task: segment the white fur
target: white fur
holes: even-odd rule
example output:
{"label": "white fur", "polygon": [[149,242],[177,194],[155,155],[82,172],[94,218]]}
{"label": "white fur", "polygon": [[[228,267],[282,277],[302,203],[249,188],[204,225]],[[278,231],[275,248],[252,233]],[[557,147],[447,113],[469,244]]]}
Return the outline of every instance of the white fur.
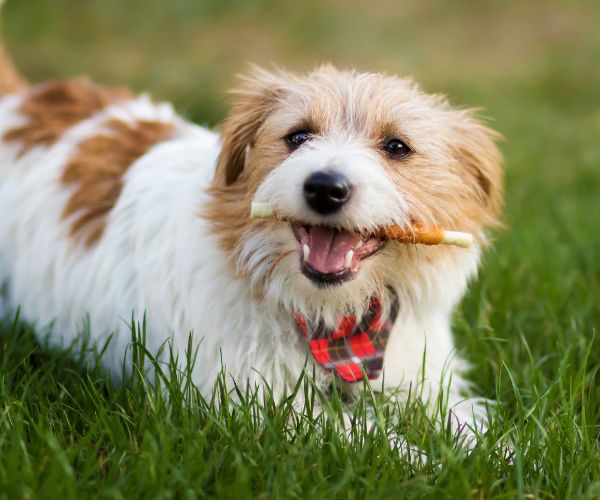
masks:
{"label": "white fur", "polygon": [[[129,322],[133,312],[139,320],[146,312],[148,347],[155,351],[169,338],[182,358],[191,331],[198,353],[193,374],[195,384],[208,396],[221,366],[238,384],[268,382],[277,397],[293,387],[307,362],[313,364],[305,342],[293,327],[293,310],[332,304],[330,322],[340,300],[354,303],[358,308],[373,291],[369,278],[373,264],[366,260],[357,279],[334,289],[318,290],[298,272],[296,245],[289,227],[263,228],[246,240],[238,265],[253,269],[250,279],[239,276],[230,255],[224,253],[201,214],[220,148],[218,135],[177,118],[168,105],[157,105],[142,97],[110,107],[69,130],[54,146],[36,148],[17,158],[18,145],[0,143],[0,282],[8,280],[8,305],[12,310],[20,306],[23,318],[36,324],[40,332],[53,323],[51,342],[68,346],[77,339],[89,317],[92,337],[101,344],[112,333],[112,342],[102,361],[119,378],[130,335]],[[451,313],[478,265],[479,250],[450,249],[432,265],[425,260],[429,248],[403,249],[406,259],[398,259],[397,250],[382,250],[377,265],[388,266],[390,282],[397,283],[402,307],[385,356],[385,388],[376,380],[373,387],[406,393],[409,388],[422,387],[424,397],[436,397],[440,388],[453,376],[450,404],[459,405],[466,385],[460,378],[461,362],[454,356],[450,325]],[[88,249],[69,235],[69,221],[60,218],[71,191],[59,182],[64,167],[80,142],[101,129],[102,123],[112,116],[123,120],[152,119],[175,123],[176,137],[151,149],[128,170],[118,203],[110,214],[106,231],[98,243]],[[326,165],[343,170],[360,189],[347,209],[327,222],[367,229],[391,220],[400,223],[408,221],[406,203],[369,151],[349,138],[337,137],[310,146],[304,154],[292,155],[265,180],[256,197],[309,222],[320,222],[303,205],[298,188],[307,174]],[[257,282],[267,271],[268,257],[275,248],[295,251],[277,267],[263,300],[256,297]],[[0,136],[24,120],[16,113],[21,97],[9,96],[0,101]],[[333,377],[315,365],[318,383],[324,388]],[[471,415],[471,403],[457,411],[464,422]]]}

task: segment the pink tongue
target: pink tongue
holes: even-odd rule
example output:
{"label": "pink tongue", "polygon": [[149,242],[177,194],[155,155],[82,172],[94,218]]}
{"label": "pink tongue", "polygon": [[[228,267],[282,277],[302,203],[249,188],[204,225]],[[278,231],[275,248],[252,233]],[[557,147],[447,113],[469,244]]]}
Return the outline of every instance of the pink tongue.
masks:
{"label": "pink tongue", "polygon": [[331,273],[339,271],[343,269],[346,255],[349,250],[353,250],[362,238],[360,235],[343,231],[339,231],[331,228],[317,226],[313,226],[309,228],[307,241],[301,241],[302,244],[307,243],[310,249],[310,254],[308,263],[313,269],[322,273]]}

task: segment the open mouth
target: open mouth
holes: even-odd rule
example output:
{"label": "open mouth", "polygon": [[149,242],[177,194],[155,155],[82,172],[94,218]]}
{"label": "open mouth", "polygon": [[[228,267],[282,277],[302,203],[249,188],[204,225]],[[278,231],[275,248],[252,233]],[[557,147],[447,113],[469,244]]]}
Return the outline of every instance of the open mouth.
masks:
{"label": "open mouth", "polygon": [[375,254],[383,247],[384,243],[379,237],[371,236],[326,226],[314,226],[292,223],[292,229],[299,245],[300,266],[302,273],[318,286],[323,287],[337,285],[355,278],[360,268],[361,261]]}

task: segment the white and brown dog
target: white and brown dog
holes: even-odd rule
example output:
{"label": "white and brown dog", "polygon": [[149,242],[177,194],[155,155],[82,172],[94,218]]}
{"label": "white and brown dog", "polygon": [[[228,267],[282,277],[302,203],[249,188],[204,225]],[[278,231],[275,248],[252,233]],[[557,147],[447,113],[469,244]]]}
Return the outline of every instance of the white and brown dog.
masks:
{"label": "white and brown dog", "polygon": [[[307,364],[323,389],[336,377],[351,392],[364,385],[351,383],[368,374],[373,388],[402,394],[419,386],[424,398],[434,402],[441,389],[451,382],[449,404],[459,421],[467,422],[482,409],[463,394],[469,385],[460,377],[465,365],[454,354],[450,316],[478,267],[485,229],[496,223],[503,197],[500,155],[494,143],[496,135],[466,111],[452,109],[443,97],[424,94],[411,80],[377,74],[342,71],[325,65],[304,76],[256,70],[235,89],[233,108],[218,134],[179,118],[170,107],[122,89],[100,87],[83,78],[29,86],[16,72],[4,54],[0,58],[0,280],[9,283],[4,308],[21,308],[22,317],[42,327],[53,322],[52,341],[64,345],[76,340],[88,318],[93,338],[100,341],[114,334],[103,363],[118,376],[130,338],[130,315],[147,313],[147,343],[155,351],[169,338],[178,352],[187,348],[189,332],[199,347],[192,377],[200,390],[209,395],[222,366],[238,384],[268,384],[278,396],[292,389]],[[475,233],[477,243],[469,249],[384,242],[372,234],[378,227],[415,220]],[[296,222],[250,220],[251,201],[267,202]]]}

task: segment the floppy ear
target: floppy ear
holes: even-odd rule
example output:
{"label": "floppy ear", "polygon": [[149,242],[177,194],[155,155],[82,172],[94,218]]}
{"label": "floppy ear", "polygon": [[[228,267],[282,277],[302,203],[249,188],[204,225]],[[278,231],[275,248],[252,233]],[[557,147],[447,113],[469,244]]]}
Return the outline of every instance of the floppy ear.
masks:
{"label": "floppy ear", "polygon": [[501,165],[502,156],[495,142],[501,138],[500,134],[484,125],[481,121],[473,117],[473,111],[460,111],[456,122],[454,140],[452,145],[455,158],[460,168],[464,169],[465,177],[477,202],[485,209],[492,220],[499,216],[503,202],[503,174]]}
{"label": "floppy ear", "polygon": [[247,152],[253,147],[256,136],[258,132],[283,90],[283,73],[279,74],[272,73],[255,67],[250,76],[243,78],[242,83],[231,91],[235,98],[231,111],[222,126],[222,141],[221,152],[217,163],[216,178],[221,185],[230,185],[235,182],[242,173],[246,163]]}

